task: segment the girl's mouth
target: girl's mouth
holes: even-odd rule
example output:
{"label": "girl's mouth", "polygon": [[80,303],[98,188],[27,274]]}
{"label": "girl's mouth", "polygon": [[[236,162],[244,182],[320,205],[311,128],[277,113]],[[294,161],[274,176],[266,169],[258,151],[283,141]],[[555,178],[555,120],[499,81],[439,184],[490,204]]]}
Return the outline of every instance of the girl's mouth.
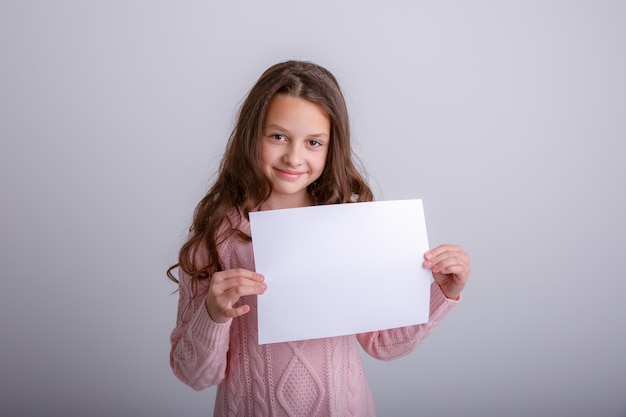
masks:
{"label": "girl's mouth", "polygon": [[275,168],[276,172],[282,177],[286,179],[293,180],[297,179],[303,175],[303,173],[302,172],[286,170],[282,169]]}

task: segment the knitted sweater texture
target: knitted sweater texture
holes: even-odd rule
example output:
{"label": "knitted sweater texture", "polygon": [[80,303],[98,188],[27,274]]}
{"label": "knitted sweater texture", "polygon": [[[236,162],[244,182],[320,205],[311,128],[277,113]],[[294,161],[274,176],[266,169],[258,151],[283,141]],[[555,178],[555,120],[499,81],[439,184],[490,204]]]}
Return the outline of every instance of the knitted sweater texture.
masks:
{"label": "knitted sweater texture", "polygon": [[[256,296],[244,296],[241,301],[251,306],[249,313],[224,323],[213,322],[204,305],[208,287],[208,280],[200,281],[195,286],[195,297],[190,277],[181,271],[179,275],[179,301],[176,327],[171,334],[171,347],[170,362],[175,375],[186,384],[197,390],[218,384],[214,416],[287,416],[291,417],[314,416],[375,416],[374,406],[359,355],[359,344],[369,355],[382,360],[391,360],[408,354],[426,337],[456,303],[444,296],[437,284],[433,283],[431,289],[430,320],[425,324],[362,334],[302,341],[261,345],[257,344],[257,319]],[[251,243],[234,236],[221,243],[218,250],[224,269],[241,268],[255,270]],[[249,223],[244,218],[238,226],[240,230],[250,235]]]}

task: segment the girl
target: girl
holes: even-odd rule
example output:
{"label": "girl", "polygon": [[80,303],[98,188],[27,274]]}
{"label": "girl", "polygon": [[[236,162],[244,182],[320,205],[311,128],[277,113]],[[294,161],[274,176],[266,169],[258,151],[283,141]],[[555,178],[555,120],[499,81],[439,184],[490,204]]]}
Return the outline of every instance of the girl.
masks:
{"label": "girl", "polygon": [[[408,354],[424,339],[458,301],[469,275],[469,258],[459,246],[443,245],[425,253],[424,267],[432,270],[430,321],[421,325],[348,336],[262,345],[257,344],[256,297],[267,291],[263,276],[255,271],[248,214],[253,211],[373,200],[372,192],[353,163],[347,109],[338,83],[329,71],[313,63],[290,61],[274,65],[263,73],[243,103],[220,166],[217,180],[196,208],[188,240],[180,250],[178,263],[169,269],[168,276],[180,285],[177,324],[171,335],[171,365],[176,376],[197,391],[218,383],[214,416],[375,416],[375,410],[360,359],[358,345],[375,358],[389,360]],[[179,281],[172,274],[173,268],[179,268]],[[294,236],[295,240],[304,241],[306,236]]]}

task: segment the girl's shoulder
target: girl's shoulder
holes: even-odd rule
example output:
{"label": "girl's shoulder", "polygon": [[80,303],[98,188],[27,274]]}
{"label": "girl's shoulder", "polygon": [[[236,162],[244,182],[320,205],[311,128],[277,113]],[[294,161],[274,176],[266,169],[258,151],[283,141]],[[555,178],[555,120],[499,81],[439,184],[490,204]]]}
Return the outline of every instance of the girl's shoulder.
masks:
{"label": "girl's shoulder", "polygon": [[219,229],[221,233],[228,233],[232,231],[237,231],[245,233],[246,235],[250,235],[250,224],[247,216],[243,213],[241,209],[237,208],[231,208],[227,213],[221,224]]}
{"label": "girl's shoulder", "polygon": [[220,226],[220,236],[217,243],[217,251],[223,268],[228,269],[242,267],[252,270],[254,267],[251,243],[250,226],[249,221],[245,215],[238,209],[232,209],[225,217]]}
{"label": "girl's shoulder", "polygon": [[250,239],[250,224],[246,215],[238,208],[233,208],[227,212],[218,229],[216,242],[218,247],[222,247],[225,245],[229,245],[236,242],[245,241]]}

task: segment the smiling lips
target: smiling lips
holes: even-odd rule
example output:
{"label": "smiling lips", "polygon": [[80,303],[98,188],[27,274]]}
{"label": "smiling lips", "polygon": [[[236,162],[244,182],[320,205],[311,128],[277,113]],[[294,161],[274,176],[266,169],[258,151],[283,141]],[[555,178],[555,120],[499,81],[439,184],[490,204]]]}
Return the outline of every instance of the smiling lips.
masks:
{"label": "smiling lips", "polygon": [[281,178],[283,178],[287,180],[296,180],[301,177],[304,173],[302,172],[286,170],[284,169],[274,168],[275,170]]}

